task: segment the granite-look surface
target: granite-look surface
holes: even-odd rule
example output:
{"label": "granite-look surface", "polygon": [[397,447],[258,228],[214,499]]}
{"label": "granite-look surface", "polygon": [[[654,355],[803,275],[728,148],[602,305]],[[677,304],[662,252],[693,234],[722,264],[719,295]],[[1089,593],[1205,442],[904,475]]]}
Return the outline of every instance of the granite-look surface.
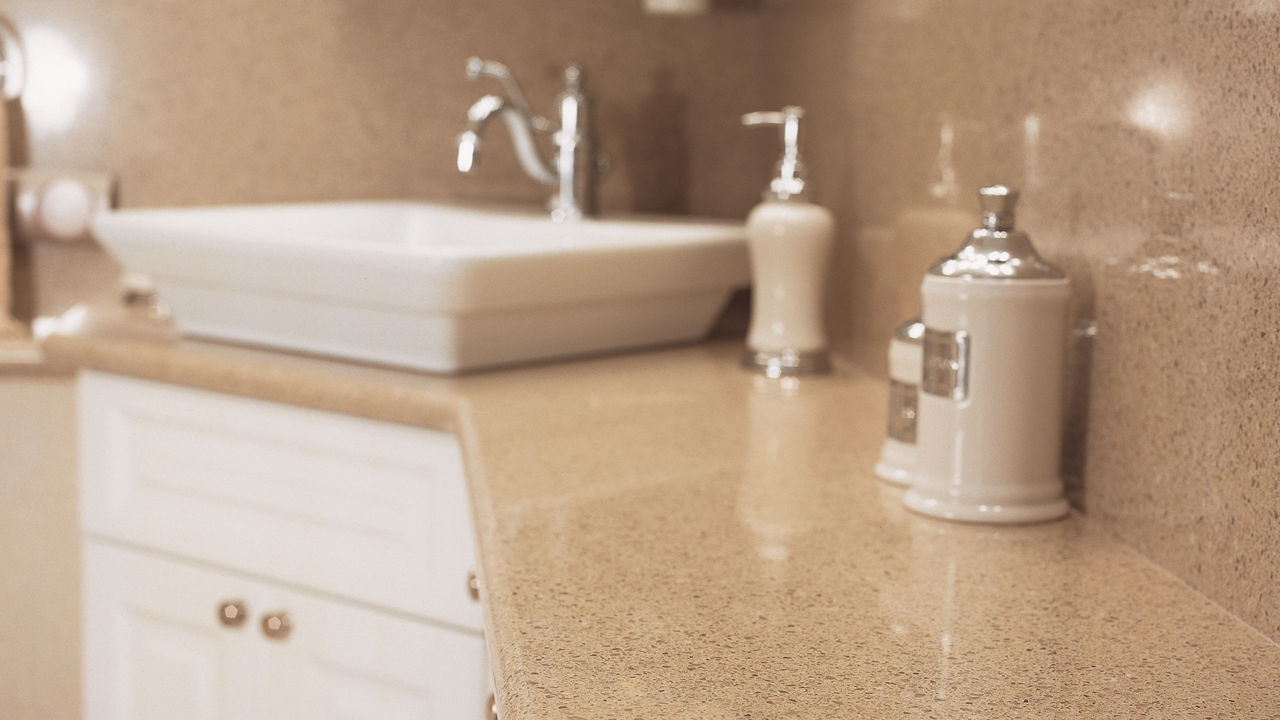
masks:
{"label": "granite-look surface", "polygon": [[773,101],[806,104],[812,120],[807,140],[818,197],[839,214],[832,334],[861,366],[883,373],[891,328],[917,310],[921,275],[932,259],[954,248],[977,219],[974,192],[982,183],[1003,182],[1023,189],[1021,222],[1042,252],[1072,275],[1078,315],[1097,335],[1077,338],[1069,408],[1072,418],[1065,469],[1079,478],[1072,494],[1087,514],[1274,639],[1280,638],[1280,291],[1280,216],[1273,171],[1280,163],[1280,54],[1276,50],[1280,3],[1249,0],[1188,3],[1142,0],[1119,3],[975,0],[941,3],[918,0],[790,0],[764,6],[771,28],[787,41],[775,46],[766,89]]}
{"label": "granite-look surface", "polygon": [[[468,106],[483,95],[502,91],[496,80],[469,81],[464,74],[466,58],[476,54],[504,62],[516,72],[537,112],[551,113],[563,65],[573,59],[585,66],[585,87],[594,100],[598,142],[612,164],[600,187],[604,210],[742,217],[759,196],[775,154],[773,137],[740,130],[738,115],[760,108],[762,16],[730,5],[710,16],[679,18],[644,14],[640,0],[376,0],[223,0],[211,3],[164,0],[8,0],[2,10],[30,40],[33,72],[23,105],[9,107],[14,165],[102,170],[118,175],[121,205],[132,207],[374,198],[497,200],[543,204],[551,193],[521,172],[505,129],[497,122],[487,134],[483,158],[472,176],[457,173],[455,137],[463,130]],[[99,250],[41,246],[22,262],[26,315],[55,315],[75,303],[109,293],[114,267]]]}
{"label": "granite-look surface", "polygon": [[1079,516],[1044,526],[996,528],[950,524],[908,514],[897,493],[877,483],[870,472],[882,438],[884,382],[840,362],[836,374],[783,386],[737,370],[738,343],[720,343],[446,379],[209,344],[54,338],[46,346],[52,356],[88,367],[457,431],[462,437],[476,511],[482,586],[502,714],[506,720],[589,718],[971,717],[978,718],[1273,718],[1280,703],[1280,648]]}

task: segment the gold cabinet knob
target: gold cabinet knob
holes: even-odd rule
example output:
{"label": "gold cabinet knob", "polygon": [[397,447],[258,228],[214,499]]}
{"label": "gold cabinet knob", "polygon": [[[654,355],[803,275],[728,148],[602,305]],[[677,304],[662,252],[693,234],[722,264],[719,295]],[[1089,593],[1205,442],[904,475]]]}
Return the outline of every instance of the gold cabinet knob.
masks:
{"label": "gold cabinet knob", "polygon": [[263,615],[261,623],[262,631],[266,637],[276,640],[283,640],[287,638],[291,631],[293,624],[291,616],[287,611],[277,611]]}
{"label": "gold cabinet knob", "polygon": [[499,720],[498,711],[495,694],[490,692],[486,700],[486,720]]}
{"label": "gold cabinet knob", "polygon": [[229,627],[240,627],[245,621],[248,615],[245,605],[242,600],[228,600],[223,602],[218,606],[217,613],[218,618],[222,625]]}
{"label": "gold cabinet knob", "polygon": [[473,601],[478,601],[480,597],[480,588],[477,575],[475,571],[469,571],[467,579],[467,584],[469,595]]}

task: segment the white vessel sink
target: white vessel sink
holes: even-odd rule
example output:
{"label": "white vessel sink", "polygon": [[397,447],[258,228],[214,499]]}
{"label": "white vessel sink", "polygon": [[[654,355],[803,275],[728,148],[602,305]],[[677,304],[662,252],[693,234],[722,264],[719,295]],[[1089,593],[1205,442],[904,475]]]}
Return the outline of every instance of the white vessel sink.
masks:
{"label": "white vessel sink", "polygon": [[444,204],[357,202],[343,203],[120,210],[100,215],[93,231],[125,267],[149,275],[174,314],[180,333],[438,372],[451,372],[518,362],[692,340],[705,336],[733,290],[749,283],[744,233],[740,223],[633,218],[554,223],[540,213],[490,210]]}

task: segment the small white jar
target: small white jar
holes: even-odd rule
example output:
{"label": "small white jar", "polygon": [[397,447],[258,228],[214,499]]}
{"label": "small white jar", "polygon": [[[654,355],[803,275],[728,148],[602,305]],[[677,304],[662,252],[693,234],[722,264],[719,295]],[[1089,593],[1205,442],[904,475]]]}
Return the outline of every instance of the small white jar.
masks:
{"label": "small white jar", "polygon": [[915,469],[918,407],[918,388],[922,372],[922,343],[925,327],[920,318],[914,318],[897,326],[889,345],[889,397],[886,436],[880,457],[875,467],[875,473],[882,480],[892,485],[905,487],[910,485],[910,476]]}

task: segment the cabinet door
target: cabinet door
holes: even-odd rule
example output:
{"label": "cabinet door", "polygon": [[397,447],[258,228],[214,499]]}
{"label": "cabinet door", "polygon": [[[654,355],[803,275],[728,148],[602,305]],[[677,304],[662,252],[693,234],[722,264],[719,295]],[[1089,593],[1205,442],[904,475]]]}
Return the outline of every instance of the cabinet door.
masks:
{"label": "cabinet door", "polygon": [[271,640],[262,628],[260,616],[255,614],[255,630],[261,638],[263,698],[268,704],[265,718],[300,717],[318,720],[483,720],[489,687],[483,635],[400,617],[273,586],[258,595],[263,613],[286,613],[292,622],[288,636]]}
{"label": "cabinet door", "polygon": [[[91,540],[86,543],[85,702],[87,720],[150,720],[154,718],[265,720],[294,717],[312,720],[463,720],[483,718],[488,674],[481,634],[441,626],[161,556]],[[233,628],[222,624],[218,617],[219,604],[228,599],[240,600],[248,613],[244,623]],[[262,621],[272,615],[289,617],[289,631],[268,633]]]}
{"label": "cabinet door", "polygon": [[177,718],[196,720],[237,720],[254,717],[253,700],[238,690],[252,680],[252,652],[258,638],[251,634],[248,620],[235,629],[217,619],[220,601],[242,599],[247,589],[214,576],[186,568],[148,562],[145,557],[90,541],[84,547],[84,684],[83,707],[86,720],[166,720]]}

